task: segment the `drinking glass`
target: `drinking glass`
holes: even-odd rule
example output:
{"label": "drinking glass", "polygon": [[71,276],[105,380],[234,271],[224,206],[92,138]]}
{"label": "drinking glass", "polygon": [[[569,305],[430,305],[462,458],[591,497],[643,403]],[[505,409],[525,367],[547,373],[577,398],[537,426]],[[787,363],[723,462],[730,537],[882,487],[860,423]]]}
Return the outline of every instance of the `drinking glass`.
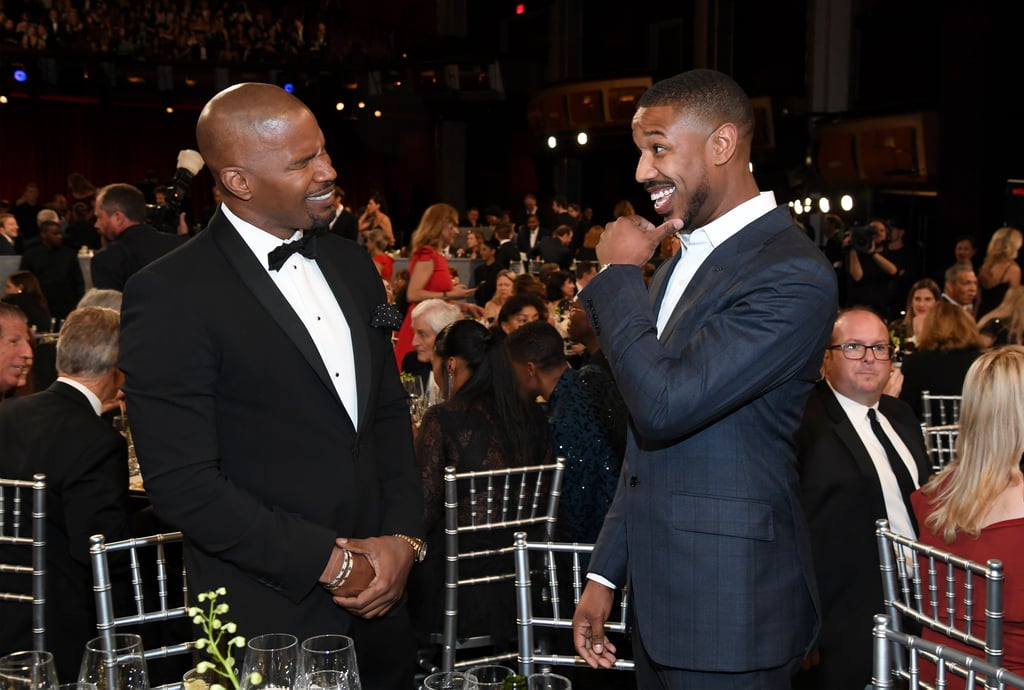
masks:
{"label": "drinking glass", "polygon": [[127,443],[128,453],[129,477],[135,477],[140,474],[140,470],[133,439],[127,416],[126,414],[122,413],[114,416],[112,421],[114,429],[118,431],[125,438]]}
{"label": "drinking glass", "polygon": [[482,665],[471,668],[466,675],[467,683],[466,687],[475,690],[500,690],[502,686],[504,679],[515,674],[514,670],[508,667],[500,665]]}
{"label": "drinking glass", "polygon": [[259,689],[268,690],[272,688],[291,689],[297,681],[298,640],[294,635],[279,633],[272,633],[254,637],[247,642],[242,668],[241,687],[245,690]]}
{"label": "drinking glass", "polygon": [[19,651],[0,657],[0,690],[40,689],[49,690],[57,686],[58,681],[52,653],[44,651]]}
{"label": "drinking glass", "polygon": [[570,680],[566,677],[551,673],[535,673],[528,676],[528,690],[571,690],[572,686]]}
{"label": "drinking glass", "polygon": [[308,638],[303,641],[299,655],[300,678],[304,684],[299,686],[313,690],[359,690],[361,687],[353,640],[349,637],[337,634],[326,634]]}
{"label": "drinking glass", "polygon": [[[207,690],[214,682],[216,675],[212,670],[205,673],[200,673],[194,668],[189,670],[183,675],[182,680],[183,690]],[[221,678],[220,684],[224,684]]]}
{"label": "drinking glass", "polygon": [[102,636],[91,639],[86,645],[78,678],[79,683],[87,683],[99,690],[149,690],[147,665],[145,660],[141,638],[138,634],[121,633],[112,635],[112,648],[108,649],[105,641]]}
{"label": "drinking glass", "polygon": [[426,677],[423,686],[424,690],[463,690],[468,687],[466,678],[464,674],[460,672],[438,672]]}

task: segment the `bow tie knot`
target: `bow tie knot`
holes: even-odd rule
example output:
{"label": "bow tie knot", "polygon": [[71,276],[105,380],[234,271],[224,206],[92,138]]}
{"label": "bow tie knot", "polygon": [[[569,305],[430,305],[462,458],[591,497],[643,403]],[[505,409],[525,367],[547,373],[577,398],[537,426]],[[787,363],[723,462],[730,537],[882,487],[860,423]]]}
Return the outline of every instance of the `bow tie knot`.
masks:
{"label": "bow tie knot", "polygon": [[268,265],[270,270],[278,271],[293,253],[298,253],[309,259],[315,259],[317,254],[316,251],[316,235],[311,231],[305,231],[302,237],[298,240],[291,242],[284,243],[273,250],[268,254]]}

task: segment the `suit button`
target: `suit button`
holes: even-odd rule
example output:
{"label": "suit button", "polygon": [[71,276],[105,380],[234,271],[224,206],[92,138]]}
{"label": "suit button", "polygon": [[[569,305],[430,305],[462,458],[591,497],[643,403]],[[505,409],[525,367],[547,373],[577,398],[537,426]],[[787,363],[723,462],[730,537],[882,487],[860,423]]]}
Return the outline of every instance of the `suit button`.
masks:
{"label": "suit button", "polygon": [[630,485],[631,487],[635,487],[637,486],[639,482],[638,477],[634,476],[631,476],[630,481]]}

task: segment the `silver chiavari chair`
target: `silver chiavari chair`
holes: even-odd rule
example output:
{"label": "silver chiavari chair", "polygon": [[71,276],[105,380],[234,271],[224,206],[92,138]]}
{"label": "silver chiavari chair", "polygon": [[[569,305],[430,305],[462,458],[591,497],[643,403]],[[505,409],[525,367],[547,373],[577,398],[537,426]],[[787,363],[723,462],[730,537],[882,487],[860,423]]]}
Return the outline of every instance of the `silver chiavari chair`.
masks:
{"label": "silver chiavari chair", "polygon": [[[460,547],[460,538],[468,535],[497,534],[534,527],[540,529],[549,540],[554,534],[564,468],[564,458],[558,458],[555,463],[497,470],[457,473],[454,466],[446,466],[444,476],[445,506],[445,581],[443,629],[440,641],[442,646],[442,670],[449,671],[478,664],[515,658],[515,652],[456,659],[457,653],[466,650],[493,647],[496,641],[491,634],[467,635],[460,638],[458,634],[459,590],[467,587],[503,581],[512,582],[515,578],[512,544],[500,547],[468,549]],[[460,564],[471,560],[479,562],[485,559],[495,566],[495,574],[472,577],[460,576]],[[459,519],[460,504],[468,505],[469,521],[461,525]]]}
{"label": "silver chiavari chair", "polygon": [[0,591],[0,601],[28,604],[32,606],[31,617],[33,645],[34,650],[45,651],[46,518],[46,474],[34,474],[32,480],[23,480],[0,478],[0,544],[13,550],[24,548],[27,558],[11,562],[0,562],[0,573],[30,576],[30,585],[19,591]]}
{"label": "silver chiavari chair", "polygon": [[[993,558],[983,565],[892,532],[886,519],[878,519],[876,525],[885,610],[892,630],[902,633],[904,621],[911,621],[984,652],[986,662],[995,667],[1000,666],[1003,658],[1003,563]],[[893,652],[894,672],[905,678],[910,677],[903,654]],[[949,667],[956,672],[957,668],[954,664]]]}
{"label": "silver chiavari chair", "polygon": [[[934,664],[935,668],[935,679],[934,690],[941,690],[948,687],[954,673],[958,679],[966,681],[965,687],[969,690],[1004,690],[1008,688],[1024,690],[1024,678],[1012,673],[1004,668],[947,646],[933,643],[916,636],[901,632],[890,625],[890,617],[885,615],[875,615],[873,633],[873,666],[871,687],[875,690],[932,688],[921,680],[922,663]],[[907,658],[904,672],[897,672],[895,663],[903,658],[905,654]]]}
{"label": "silver chiavari chair", "polygon": [[[118,629],[152,623],[166,623],[180,619],[187,619],[188,597],[184,572],[180,573],[182,585],[180,600],[176,592],[173,597],[169,587],[170,575],[165,545],[182,542],[182,532],[168,532],[106,543],[103,535],[94,535],[89,539],[97,612],[97,635],[104,637],[113,648],[113,635]],[[188,640],[176,644],[147,648],[143,654],[147,661],[155,659],[191,653],[194,643],[190,635]],[[127,554],[130,583],[112,583],[109,555]],[[113,588],[130,586],[133,610],[125,615],[116,615]],[[147,556],[151,551],[154,555],[156,588],[155,596],[147,596],[146,578],[150,572],[148,561],[144,569],[143,556]]]}
{"label": "silver chiavari chair", "polygon": [[933,394],[925,389],[922,393],[922,422],[924,426],[954,425],[959,423],[960,412],[962,401],[962,395],[945,395]]}
{"label": "silver chiavari chair", "polygon": [[922,425],[922,429],[933,472],[938,472],[955,458],[956,447],[959,431],[959,424],[947,424],[949,425],[928,426]]}
{"label": "silver chiavari chair", "polygon": [[[535,671],[535,666],[547,671],[553,666],[586,666],[585,662],[573,651],[571,637],[572,617],[586,583],[585,560],[593,550],[593,544],[547,542],[530,542],[525,532],[517,532],[514,536],[516,574],[517,616],[519,651],[518,658],[520,673],[527,676]],[[611,616],[605,624],[605,632],[624,636],[627,630],[629,596],[627,586],[618,595],[617,615]],[[634,670],[633,660],[619,657],[612,668],[618,670]],[[561,653],[553,651],[552,640],[563,642],[567,651]],[[544,574],[536,589],[533,585],[533,575],[538,572]],[[571,575],[571,585],[566,585],[567,577],[560,577],[560,571]],[[627,647],[623,643],[615,645],[621,653]],[[572,601],[562,601],[562,594],[569,594]],[[540,638],[538,630],[551,634]],[[531,552],[539,556],[531,561]]]}

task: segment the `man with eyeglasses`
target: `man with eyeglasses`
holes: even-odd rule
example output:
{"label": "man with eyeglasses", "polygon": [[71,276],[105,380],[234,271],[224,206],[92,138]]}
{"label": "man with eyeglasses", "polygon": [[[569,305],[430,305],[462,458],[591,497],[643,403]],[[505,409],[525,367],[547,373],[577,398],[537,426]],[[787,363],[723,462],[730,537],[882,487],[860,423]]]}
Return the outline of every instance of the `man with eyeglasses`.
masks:
{"label": "man with eyeglasses", "polygon": [[818,648],[807,660],[793,687],[861,690],[871,681],[871,616],[879,611],[883,601],[874,524],[878,518],[887,518],[894,530],[912,538],[917,536],[908,494],[925,482],[930,472],[923,436],[918,422],[909,405],[885,392],[891,379],[900,377],[892,362],[893,350],[886,325],[872,310],[857,307],[840,311],[824,354],[823,378],[812,391],[797,436],[801,497],[810,528],[814,564],[822,604],[823,624]]}

